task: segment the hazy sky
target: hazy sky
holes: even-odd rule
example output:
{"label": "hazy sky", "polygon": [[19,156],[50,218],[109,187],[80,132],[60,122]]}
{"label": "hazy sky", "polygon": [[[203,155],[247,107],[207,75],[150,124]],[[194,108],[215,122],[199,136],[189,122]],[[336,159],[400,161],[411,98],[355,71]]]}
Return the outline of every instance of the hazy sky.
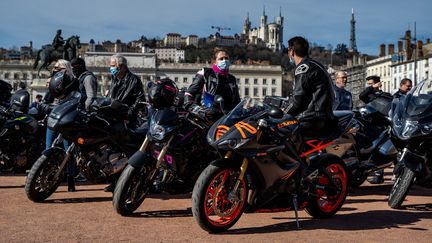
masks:
{"label": "hazy sky", "polygon": [[405,30],[417,23],[417,39],[432,38],[431,18],[432,0],[393,1],[389,0],[243,0],[158,0],[154,1],[142,0],[75,0],[71,1],[53,0],[0,0],[0,47],[10,48],[26,45],[31,40],[36,48],[51,42],[57,29],[62,29],[64,39],[72,35],[79,35],[82,43],[93,39],[97,42],[120,39],[125,42],[137,39],[143,35],[150,37],[164,37],[166,33],[173,32],[184,35],[195,34],[203,38],[214,33],[212,26],[228,27],[232,30],[222,32],[223,35],[231,35],[241,32],[244,19],[249,11],[252,27],[259,26],[259,18],[265,5],[268,21],[272,22],[279,13],[280,6],[284,17],[284,45],[290,37],[298,35],[305,36],[310,41],[326,46],[330,44],[334,47],[339,43],[349,44],[351,9],[354,8],[356,19],[356,33],[358,50],[363,53],[377,55],[380,43],[397,43],[397,39],[403,36]]}

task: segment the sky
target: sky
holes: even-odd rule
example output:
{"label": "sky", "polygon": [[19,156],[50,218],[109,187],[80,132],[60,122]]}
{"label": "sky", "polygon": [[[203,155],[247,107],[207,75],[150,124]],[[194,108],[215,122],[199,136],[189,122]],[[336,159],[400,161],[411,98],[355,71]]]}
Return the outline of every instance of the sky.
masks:
{"label": "sky", "polygon": [[25,46],[32,40],[35,48],[51,43],[57,29],[62,29],[64,40],[72,35],[79,35],[81,42],[86,43],[93,39],[97,42],[120,39],[124,42],[138,39],[143,35],[149,38],[158,37],[163,38],[166,33],[178,33],[184,36],[192,34],[205,37],[215,33],[211,26],[232,28],[222,32],[222,35],[233,35],[241,32],[245,17],[249,13],[253,28],[259,26],[259,20],[264,8],[269,22],[273,22],[281,7],[284,18],[284,44],[287,45],[288,38],[299,35],[306,37],[309,41],[326,47],[330,45],[334,48],[339,42],[349,45],[351,10],[354,9],[356,20],[356,37],[358,50],[363,54],[378,55],[380,43],[397,45],[397,40],[402,37],[409,27],[414,34],[414,22],[416,22],[417,39],[432,38],[431,17],[432,4],[431,0],[318,0],[171,0],[75,0],[71,1],[57,0],[0,0],[0,47],[7,48]]}

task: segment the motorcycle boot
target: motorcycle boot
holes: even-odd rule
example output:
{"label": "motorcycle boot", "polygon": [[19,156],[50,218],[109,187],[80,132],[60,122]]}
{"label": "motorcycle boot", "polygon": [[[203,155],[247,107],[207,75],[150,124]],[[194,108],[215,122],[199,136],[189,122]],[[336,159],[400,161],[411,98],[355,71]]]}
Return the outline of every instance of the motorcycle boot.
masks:
{"label": "motorcycle boot", "polygon": [[68,192],[74,192],[76,191],[75,186],[75,181],[73,176],[67,176],[68,190]]}

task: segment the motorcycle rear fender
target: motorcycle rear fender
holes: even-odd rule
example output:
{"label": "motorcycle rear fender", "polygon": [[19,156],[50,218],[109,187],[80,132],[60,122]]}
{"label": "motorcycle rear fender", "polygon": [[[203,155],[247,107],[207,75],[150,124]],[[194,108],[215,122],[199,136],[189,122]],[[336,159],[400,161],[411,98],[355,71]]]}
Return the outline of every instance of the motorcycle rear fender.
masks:
{"label": "motorcycle rear fender", "polygon": [[46,156],[47,157],[52,156],[54,154],[59,154],[60,156],[60,154],[64,156],[66,155],[66,151],[64,149],[57,147],[51,147],[47,149],[42,152],[42,154]]}
{"label": "motorcycle rear fender", "polygon": [[152,165],[156,164],[156,159],[154,158],[149,154],[141,151],[137,151],[129,158],[128,163],[129,164],[135,168],[140,168],[145,165],[147,164]]}
{"label": "motorcycle rear fender", "polygon": [[401,159],[400,162],[401,163],[414,172],[417,173],[421,172],[424,166],[425,160],[426,159],[416,154],[411,152],[407,149],[405,149]]}

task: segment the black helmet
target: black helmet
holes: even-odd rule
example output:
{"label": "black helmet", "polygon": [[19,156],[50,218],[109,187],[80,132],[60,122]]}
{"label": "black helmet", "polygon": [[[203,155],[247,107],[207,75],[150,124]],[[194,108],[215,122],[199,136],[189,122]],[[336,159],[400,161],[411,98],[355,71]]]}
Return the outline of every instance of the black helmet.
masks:
{"label": "black helmet", "polygon": [[149,86],[148,95],[148,100],[149,102],[154,108],[159,109],[161,108],[173,106],[175,98],[178,92],[178,89],[175,83],[175,82],[170,79],[166,78],[159,80],[157,80],[150,88]]}
{"label": "black helmet", "polygon": [[11,94],[12,86],[8,83],[6,81],[0,80],[0,103],[9,101],[10,97],[11,99]]}
{"label": "black helmet", "polygon": [[63,95],[65,96],[69,94],[72,91],[77,89],[77,84],[76,79],[67,74],[66,75],[66,70],[62,70],[54,74],[54,75],[51,79],[49,85],[49,91],[51,95],[55,98],[58,98]]}

